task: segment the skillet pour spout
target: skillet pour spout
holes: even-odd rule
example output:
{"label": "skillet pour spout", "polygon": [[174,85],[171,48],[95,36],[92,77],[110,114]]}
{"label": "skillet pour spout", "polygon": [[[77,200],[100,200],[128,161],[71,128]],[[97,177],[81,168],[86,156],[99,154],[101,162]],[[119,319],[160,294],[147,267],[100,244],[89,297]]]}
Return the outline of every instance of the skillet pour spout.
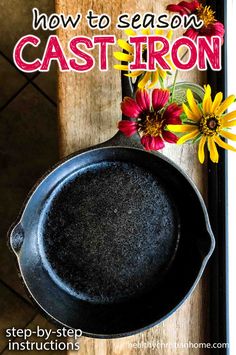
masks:
{"label": "skillet pour spout", "polygon": [[[73,154],[53,168],[40,180],[32,191],[17,222],[9,233],[10,246],[16,256],[22,279],[32,299],[45,315],[60,325],[81,330],[85,336],[104,338],[113,338],[131,335],[149,328],[161,322],[177,310],[192,292],[200,279],[214,248],[215,243],[206,208],[202,198],[196,187],[186,174],[176,165],[161,154],[153,154],[142,150],[137,139],[130,140],[118,134],[107,142]],[[123,96],[131,96],[132,85],[123,82]]]}

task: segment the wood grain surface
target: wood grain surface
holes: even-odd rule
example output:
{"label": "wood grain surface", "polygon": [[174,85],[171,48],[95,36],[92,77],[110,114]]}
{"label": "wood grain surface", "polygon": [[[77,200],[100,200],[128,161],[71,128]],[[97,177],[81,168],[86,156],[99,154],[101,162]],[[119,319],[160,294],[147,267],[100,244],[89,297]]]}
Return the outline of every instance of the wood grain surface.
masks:
{"label": "wood grain surface", "polygon": [[[112,55],[113,48],[109,48],[109,71],[102,73],[96,68],[89,72],[81,74],[73,72],[59,73],[59,111],[60,151],[62,157],[78,150],[106,140],[114,135],[116,131],[116,124],[120,117],[120,105],[121,98],[120,73],[111,67],[117,62]],[[83,337],[80,342],[81,346],[79,354],[87,355],[123,355],[150,354],[171,355],[204,354],[204,350],[200,349],[175,348],[175,344],[209,342],[209,302],[208,279],[207,271],[192,295],[177,312],[161,324],[141,334],[125,338],[110,340],[91,339]],[[108,13],[112,19],[112,26],[102,34],[115,34],[119,39],[123,33],[115,28],[116,18],[120,13],[151,12],[162,13],[170,0],[108,0],[56,0],[56,9],[58,13],[75,14],[80,11],[84,16],[90,8],[97,13]],[[192,146],[174,146],[168,145],[163,153],[180,165],[184,170],[195,182],[205,199],[207,195],[207,180],[206,167],[200,165],[197,159],[196,148]],[[58,30],[58,34],[65,50],[69,41],[73,36],[80,35],[92,36],[100,32],[90,30],[84,20],[77,30]],[[190,81],[200,84],[204,82],[204,76],[196,71],[180,74],[179,80]],[[161,343],[159,347],[154,350],[148,347],[152,344]],[[97,48],[93,52],[97,59]]]}

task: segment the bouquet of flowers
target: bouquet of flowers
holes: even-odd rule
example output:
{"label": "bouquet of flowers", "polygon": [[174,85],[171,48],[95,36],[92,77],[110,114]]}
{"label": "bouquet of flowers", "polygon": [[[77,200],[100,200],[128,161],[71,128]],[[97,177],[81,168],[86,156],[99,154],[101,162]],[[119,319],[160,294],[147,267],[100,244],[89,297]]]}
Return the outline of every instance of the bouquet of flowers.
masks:
{"label": "bouquet of flowers", "polygon": [[[129,65],[133,60],[133,45],[127,41],[119,39],[118,43],[123,51],[114,53],[115,58],[121,61],[121,64],[114,65],[116,69],[126,71],[131,80],[135,80],[136,91],[134,97],[125,97],[121,105],[122,113],[128,118],[117,123],[119,130],[128,137],[138,133],[143,147],[147,150],[153,151],[163,149],[166,142],[176,144],[183,144],[187,143],[198,144],[198,157],[201,164],[205,161],[205,146],[208,146],[211,162],[218,163],[219,157],[217,146],[234,151],[236,148],[226,142],[225,138],[236,142],[236,135],[229,131],[236,125],[236,110],[226,114],[227,109],[235,102],[235,96],[231,95],[223,100],[222,92],[217,93],[213,98],[210,85],[205,85],[203,89],[202,101],[197,101],[190,87],[185,92],[186,99],[180,103],[175,94],[178,72],[174,67],[169,54],[164,58],[175,72],[173,84],[170,89],[166,87],[166,78],[173,74],[169,71],[165,71],[157,65],[155,71],[135,71],[129,72]],[[183,34],[196,42],[198,36],[205,36],[208,40],[215,36],[220,37],[223,45],[224,37],[224,25],[215,19],[215,12],[208,6],[204,6],[196,0],[189,2],[185,1],[167,6],[168,11],[175,12],[182,16],[188,16],[194,14],[204,23],[200,29],[190,28]],[[154,34],[167,37],[170,41],[173,34],[172,30],[165,32],[159,29]],[[146,35],[151,35],[150,29],[145,29],[141,32]],[[125,32],[129,36],[137,34],[130,29]],[[143,51],[143,61],[146,56],[144,46]],[[184,52],[182,59],[186,56]]]}

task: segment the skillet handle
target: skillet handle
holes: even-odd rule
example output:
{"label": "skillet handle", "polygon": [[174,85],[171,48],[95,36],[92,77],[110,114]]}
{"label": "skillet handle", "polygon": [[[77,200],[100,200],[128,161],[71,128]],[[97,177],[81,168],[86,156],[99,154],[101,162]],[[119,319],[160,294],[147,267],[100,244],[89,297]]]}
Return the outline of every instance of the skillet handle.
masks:
{"label": "skillet handle", "polygon": [[18,223],[10,230],[9,235],[9,243],[11,248],[14,253],[18,256],[24,239],[24,233],[23,228],[21,223]]}

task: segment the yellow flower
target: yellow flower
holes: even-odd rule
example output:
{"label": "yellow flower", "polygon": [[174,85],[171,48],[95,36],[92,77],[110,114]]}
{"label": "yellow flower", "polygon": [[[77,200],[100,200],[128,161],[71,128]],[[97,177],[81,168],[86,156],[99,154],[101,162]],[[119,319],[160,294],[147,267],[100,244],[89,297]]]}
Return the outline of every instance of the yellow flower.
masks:
{"label": "yellow flower", "polygon": [[215,97],[213,101],[212,98],[210,85],[204,86],[205,92],[202,105],[198,105],[195,100],[192,92],[189,88],[187,91],[187,97],[188,105],[183,103],[183,109],[187,117],[188,122],[181,125],[168,125],[167,128],[173,132],[182,132],[187,133],[178,140],[177,144],[182,144],[188,141],[195,140],[199,140],[198,155],[199,160],[202,164],[205,159],[205,155],[204,150],[205,144],[206,142],[210,153],[210,158],[214,163],[218,163],[219,157],[217,149],[217,145],[225,149],[231,150],[236,152],[236,148],[223,141],[220,137],[236,141],[236,135],[228,131],[230,128],[236,126],[236,111],[225,114],[225,112],[228,108],[235,100],[235,96],[231,95],[222,102],[223,95],[220,91]]}
{"label": "yellow flower", "polygon": [[[158,64],[155,71],[147,71],[141,70],[137,71],[133,71],[126,75],[130,77],[135,78],[141,76],[141,80],[138,83],[138,88],[142,89],[146,87],[150,89],[152,88],[161,80],[163,81],[167,75],[167,71],[163,70]],[[113,54],[115,58],[122,62],[126,62],[126,64],[120,64],[114,65],[114,68],[120,70],[129,71],[128,64],[134,61],[134,46],[122,39],[119,39],[117,42],[120,48],[128,53],[120,52],[114,52]],[[173,35],[173,31],[171,30],[167,32],[166,37],[164,34],[163,30],[156,30],[155,33],[157,35],[163,36],[170,40]],[[174,66],[172,62],[170,54],[167,54],[164,58],[171,68],[174,69]],[[129,29],[124,32],[129,36],[137,36],[137,33],[133,29]],[[141,30],[143,35],[151,35],[150,29]],[[146,61],[146,49],[143,45],[143,60]],[[157,44],[157,50],[161,45],[162,44]]]}

